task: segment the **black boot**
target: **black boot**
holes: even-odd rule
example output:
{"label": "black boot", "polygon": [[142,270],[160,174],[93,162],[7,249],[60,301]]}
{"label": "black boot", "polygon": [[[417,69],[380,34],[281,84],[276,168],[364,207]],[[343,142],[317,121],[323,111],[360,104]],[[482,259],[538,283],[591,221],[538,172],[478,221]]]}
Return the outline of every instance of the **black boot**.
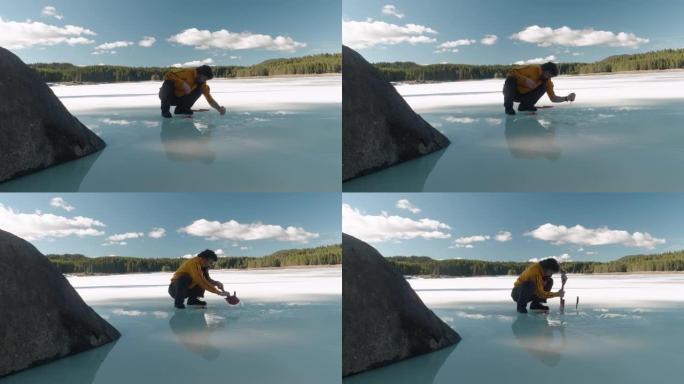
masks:
{"label": "black boot", "polygon": [[516,115],[516,113],[512,106],[508,107],[505,107],[505,113],[508,115]]}
{"label": "black boot", "polygon": [[549,307],[541,304],[542,303],[536,302],[532,302],[530,306],[530,309],[533,310],[539,310],[548,311],[549,309]]}
{"label": "black boot", "polygon": [[174,114],[179,115],[187,115],[192,116],[194,112],[190,109],[184,109],[176,107],[174,110]]}
{"label": "black boot", "polygon": [[535,112],[538,110],[535,106],[531,106],[520,104],[518,108],[518,111],[522,112],[525,111]]}
{"label": "black boot", "polygon": [[528,313],[528,312],[526,308],[526,304],[517,303],[517,312],[520,313]]}
{"label": "black boot", "polygon": [[185,309],[186,308],[183,302],[183,301],[178,302],[177,300],[174,304],[175,308],[181,309]]}
{"label": "black boot", "polygon": [[162,104],[161,109],[161,115],[165,118],[171,118],[172,116],[170,112],[170,105],[166,104]]}
{"label": "black boot", "polygon": [[204,301],[202,301],[195,297],[191,297],[193,298],[189,298],[187,303],[188,305],[201,306],[205,306],[208,304]]}

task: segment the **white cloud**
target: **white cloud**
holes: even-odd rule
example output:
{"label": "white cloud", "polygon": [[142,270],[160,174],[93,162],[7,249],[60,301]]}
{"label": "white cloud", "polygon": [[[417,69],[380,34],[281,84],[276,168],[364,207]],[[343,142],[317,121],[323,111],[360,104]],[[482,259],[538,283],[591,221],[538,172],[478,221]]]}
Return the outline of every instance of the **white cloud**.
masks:
{"label": "white cloud", "polygon": [[106,226],[101,222],[91,218],[79,216],[70,218],[51,214],[47,214],[37,211],[33,213],[22,213],[14,211],[11,207],[7,207],[0,203],[0,229],[10,232],[28,241],[61,238],[69,236],[76,236],[80,237],[91,236],[101,236],[105,233],[98,228]]}
{"label": "white cloud", "polygon": [[497,42],[498,38],[498,36],[497,35],[487,34],[480,40],[480,43],[484,45],[493,45]]}
{"label": "white cloud", "polygon": [[106,238],[107,241],[102,245],[127,245],[126,239],[127,240],[140,238],[145,236],[145,234],[141,232],[126,232],[128,233],[115,234]]}
{"label": "white cloud", "polygon": [[490,239],[490,235],[473,235],[475,236],[462,237],[455,239],[449,247],[450,248],[466,248],[470,249],[475,247],[473,244],[486,241]]}
{"label": "white cloud", "polygon": [[151,36],[144,36],[138,43],[139,46],[147,48],[153,46],[156,41],[156,38]]}
{"label": "white cloud", "polygon": [[241,250],[245,251],[243,250],[247,250],[250,248],[246,246],[241,246],[240,249]]}
{"label": "white cloud", "polygon": [[649,249],[653,249],[656,245],[665,243],[666,239],[654,238],[648,233],[637,232],[631,233],[624,230],[614,230],[604,227],[594,229],[588,228],[578,225],[571,227],[546,223],[527,233],[525,235],[541,240],[549,241],[557,245],[566,243],[585,246],[610,245],[621,245],[629,247],[637,247]]}
{"label": "white cloud", "polygon": [[405,199],[401,199],[397,201],[396,206],[397,208],[407,210],[415,214],[421,212],[421,209],[412,204],[409,200]]}
{"label": "white cloud", "polygon": [[65,211],[70,212],[74,210],[75,208],[67,203],[62,197],[55,197],[50,200],[50,204],[52,207],[64,209]]}
{"label": "white cloud", "polygon": [[270,225],[259,222],[245,224],[232,220],[222,223],[218,221],[209,221],[205,219],[200,219],[187,226],[179,229],[178,232],[187,234],[193,236],[202,237],[208,240],[221,240],[244,241],[261,240],[272,239],[291,242],[307,243],[311,240],[319,237],[318,233],[309,232],[300,227],[289,226],[285,228],[279,225]]}
{"label": "white cloud", "polygon": [[556,61],[557,59],[555,55],[549,55],[549,56],[542,58],[540,58],[542,57],[525,60],[516,61],[514,64],[517,65],[538,64],[541,64],[552,61]]}
{"label": "white cloud", "polygon": [[186,259],[190,259],[196,256],[192,254],[186,254],[180,257]]}
{"label": "white cloud", "polygon": [[196,60],[183,63],[176,63],[171,66],[177,68],[186,67],[197,67],[203,65],[213,65],[215,61],[211,58],[207,58],[203,60]]}
{"label": "white cloud", "polygon": [[114,49],[120,48],[124,48],[129,47],[134,45],[135,43],[131,41],[117,41],[113,42],[109,42],[101,44],[95,47],[92,54],[96,55],[101,54],[116,54],[117,51]]}
{"label": "white cloud", "polygon": [[476,40],[464,39],[460,39],[458,40],[448,41],[441,44],[437,46],[437,50],[433,51],[436,53],[449,52],[459,52],[458,47],[463,46],[471,45],[476,43]]}
{"label": "white cloud", "polygon": [[382,11],[383,14],[394,16],[400,19],[404,18],[405,14],[400,13],[394,5],[389,5],[389,4],[383,6]]}
{"label": "white cloud", "polygon": [[558,256],[549,256],[542,258],[532,258],[527,261],[531,262],[535,263],[545,259],[550,258],[556,259],[559,263],[567,262],[571,261],[571,256],[567,253],[563,253],[562,255]]}
{"label": "white cloud", "polygon": [[158,239],[162,238],[166,236],[166,230],[163,228],[159,227],[155,227],[148,233],[148,237],[156,239]]}
{"label": "white cloud", "polygon": [[53,46],[59,44],[67,44],[71,46],[85,44],[92,44],[95,42],[84,36],[93,36],[97,33],[82,27],[71,25],[67,25],[63,27],[59,27],[29,20],[25,22],[18,22],[5,20],[0,17],[0,46],[10,49],[18,49],[27,48],[38,45],[47,46]]}
{"label": "white cloud", "polygon": [[374,20],[369,18],[365,21],[342,21],[342,27],[343,43],[348,46],[355,49],[362,49],[385,45],[393,45],[405,43],[416,45],[414,44],[434,43],[436,39],[428,35],[437,34],[437,31],[425,26],[414,24],[398,25]]}
{"label": "white cloud", "polygon": [[217,249],[214,251],[217,256],[220,257],[224,257],[225,255],[225,253],[223,249]]}
{"label": "white cloud", "polygon": [[384,212],[379,215],[367,215],[347,204],[343,204],[342,209],[343,224],[342,225],[343,232],[361,239],[368,242],[381,242],[395,240],[406,240],[419,238],[428,239],[444,239],[452,237],[449,231],[452,227],[436,220],[425,218],[418,220],[397,216],[391,216]]}
{"label": "white cloud", "polygon": [[41,14],[41,16],[46,17],[53,17],[56,19],[61,20],[63,17],[63,15],[58,14],[56,8],[53,6],[46,6],[42,9]]}
{"label": "white cloud", "polygon": [[495,240],[499,242],[507,242],[512,240],[512,236],[511,232],[505,231],[499,231],[494,237]]}
{"label": "white cloud", "polygon": [[623,32],[616,33],[608,31],[595,30],[591,28],[579,29],[575,30],[565,26],[555,29],[548,27],[541,27],[537,25],[529,26],[521,31],[512,35],[511,39],[537,44],[543,47],[555,45],[579,47],[590,46],[604,45],[616,47],[626,47],[637,48],[642,44],[648,43],[649,39],[638,37],[635,34]]}
{"label": "white cloud", "polygon": [[208,30],[200,30],[196,28],[190,28],[170,37],[168,41],[182,45],[193,46],[197,49],[203,50],[213,48],[234,50],[257,49],[262,49],[272,51],[280,51],[295,52],[297,49],[306,47],[305,43],[296,41],[290,37],[279,36],[273,37],[269,35],[260,34],[256,34],[249,32],[233,32],[223,29],[218,31],[212,32]]}

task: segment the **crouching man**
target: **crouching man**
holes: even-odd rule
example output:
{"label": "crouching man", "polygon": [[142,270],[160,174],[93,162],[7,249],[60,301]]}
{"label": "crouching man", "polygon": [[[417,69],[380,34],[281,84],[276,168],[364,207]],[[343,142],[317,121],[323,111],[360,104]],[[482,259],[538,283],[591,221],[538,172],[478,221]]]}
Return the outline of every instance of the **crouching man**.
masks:
{"label": "crouching man", "polygon": [[188,298],[187,305],[202,306],[206,306],[206,302],[198,299],[204,296],[204,292],[209,291],[223,297],[227,297],[228,293],[223,291],[224,288],[222,283],[211,279],[207,271],[214,266],[218,258],[216,254],[210,250],[205,250],[195,257],[183,262],[173,276],[168,289],[169,294],[174,300],[174,307],[181,309],[185,308],[184,300]]}
{"label": "crouching man", "polygon": [[[517,311],[520,313],[527,313],[527,304],[531,302],[530,309],[547,311],[549,307],[542,304],[551,298],[558,297],[564,297],[564,290],[562,289],[555,293],[551,292],[554,280],[550,277],[555,273],[560,272],[560,265],[556,259],[551,258],[547,258],[528,267],[518,278],[514,284],[511,294],[512,299],[517,303]],[[562,279],[566,278],[563,273]]]}

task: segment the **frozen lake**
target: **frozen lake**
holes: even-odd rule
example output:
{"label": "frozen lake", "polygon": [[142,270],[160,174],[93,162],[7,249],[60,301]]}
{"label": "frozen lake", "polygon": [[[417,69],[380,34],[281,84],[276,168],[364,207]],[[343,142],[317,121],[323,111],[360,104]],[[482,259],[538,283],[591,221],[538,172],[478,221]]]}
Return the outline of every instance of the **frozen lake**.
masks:
{"label": "frozen lake", "polygon": [[537,105],[553,105],[554,108],[540,110],[536,115],[520,114],[510,118],[503,113],[502,80],[467,81],[430,84],[398,84],[397,89],[411,106],[436,128],[443,132],[453,142],[445,150],[345,183],[344,191],[578,191],[684,191],[684,179],[672,176],[680,173],[684,157],[684,132],[681,128],[684,117],[684,71],[651,73],[563,77],[554,80],[556,93],[562,96],[574,91],[577,95],[577,102],[554,104],[545,95]]}
{"label": "frozen lake", "polygon": [[[222,117],[215,111],[196,113],[192,119],[178,117],[163,119],[160,115],[158,92],[161,82],[126,83],[70,86],[56,85],[52,89],[71,112],[106,141],[108,146],[100,153],[44,170],[0,185],[0,191],[278,191],[339,191],[341,176],[341,76],[318,76],[219,80],[210,81],[212,96],[229,111]],[[205,99],[201,96],[193,109],[210,108]]]}
{"label": "frozen lake", "polygon": [[[684,331],[681,325],[684,320],[684,274],[658,274],[654,275],[570,275],[566,288],[566,309],[564,314],[559,313],[559,299],[550,300],[550,313],[518,315],[509,294],[515,277],[446,278],[442,279],[409,279],[410,283],[427,305],[462,336],[463,340],[456,346],[345,379],[345,384],[406,383],[527,383],[541,381],[560,383],[633,383],[655,382],[672,383],[681,381],[681,375],[676,368],[680,362]],[[577,295],[581,298],[577,311],[574,306]]]}
{"label": "frozen lake", "polygon": [[70,281],[87,303],[121,332],[123,336],[115,343],[40,366],[2,379],[2,383],[111,383],[115,384],[148,382],[171,383],[205,382],[264,383],[340,383],[341,369],[341,267],[325,268],[236,271],[211,271],[212,278],[223,282],[227,290],[236,290],[242,302],[233,308],[217,295],[207,294],[208,309],[175,310],[167,291],[170,273],[119,275],[95,277],[69,277]]}

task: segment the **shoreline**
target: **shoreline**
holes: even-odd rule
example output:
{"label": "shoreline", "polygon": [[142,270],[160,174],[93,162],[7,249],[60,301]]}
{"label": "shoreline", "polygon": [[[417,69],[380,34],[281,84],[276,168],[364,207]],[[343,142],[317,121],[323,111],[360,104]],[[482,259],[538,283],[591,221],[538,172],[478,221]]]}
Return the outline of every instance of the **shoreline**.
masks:
{"label": "shoreline", "polygon": [[[309,74],[276,75],[270,76],[255,76],[233,77],[216,77],[211,80],[224,80],[229,81],[233,80],[256,79],[267,79],[290,78],[319,77],[329,77],[342,76],[341,72],[337,73]],[[146,82],[162,82],[162,80],[144,80],[142,81],[131,81],[109,82],[74,82],[70,81],[66,82],[45,82],[49,86],[54,86],[58,85],[67,86],[92,85],[113,84],[141,83]]]}
{"label": "shoreline", "polygon": [[[684,271],[636,271],[632,272],[616,272],[594,273],[568,273],[569,276],[598,276],[613,275],[617,276],[630,275],[661,275],[672,274],[679,275],[684,274]],[[491,277],[516,277],[519,275],[487,275],[465,276],[444,275],[440,276],[422,275],[403,275],[405,279],[436,279],[459,278],[468,278]]]}
{"label": "shoreline", "polygon": [[[300,269],[304,270],[311,269],[335,269],[340,268],[343,264],[337,264],[333,265],[300,265],[294,266],[272,267],[246,268],[240,269],[241,268],[215,269],[210,270],[214,272],[225,271],[251,271],[272,270],[295,269]],[[64,276],[82,277],[103,276],[137,275],[159,273],[173,273],[173,271],[155,271],[151,272],[142,272],[120,273],[93,273],[89,274],[85,273],[63,273]]]}

